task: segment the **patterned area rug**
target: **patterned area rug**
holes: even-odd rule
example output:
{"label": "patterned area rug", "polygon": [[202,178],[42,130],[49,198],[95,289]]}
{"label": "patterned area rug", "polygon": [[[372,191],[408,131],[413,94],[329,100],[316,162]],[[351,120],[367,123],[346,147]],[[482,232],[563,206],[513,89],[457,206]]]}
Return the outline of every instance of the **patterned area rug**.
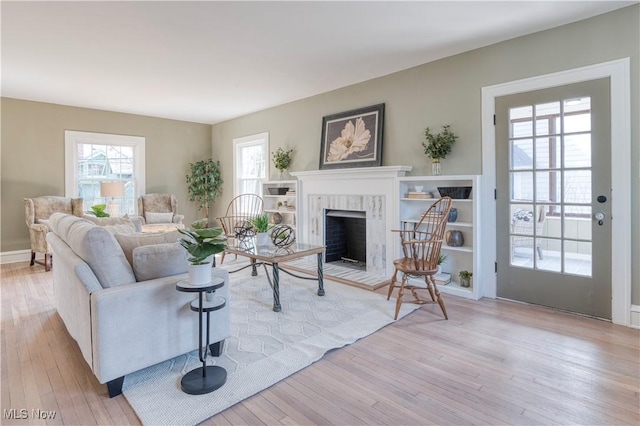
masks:
{"label": "patterned area rug", "polygon": [[[184,374],[201,365],[196,351],[126,376],[123,388],[124,395],[144,424],[196,424],[261,391],[318,360],[329,350],[342,347],[370,334],[393,322],[395,299],[389,300],[374,292],[325,280],[325,297],[317,296],[317,283],[281,274],[280,289],[282,312],[272,312],[272,292],[261,268],[257,277],[251,277],[249,268],[231,275],[231,317],[232,337],[225,341],[223,356],[217,358],[208,358],[208,365],[220,365],[228,371],[227,384],[210,394],[194,396],[183,393],[180,388],[180,380]],[[399,317],[403,317],[419,306],[411,304],[403,304]]]}

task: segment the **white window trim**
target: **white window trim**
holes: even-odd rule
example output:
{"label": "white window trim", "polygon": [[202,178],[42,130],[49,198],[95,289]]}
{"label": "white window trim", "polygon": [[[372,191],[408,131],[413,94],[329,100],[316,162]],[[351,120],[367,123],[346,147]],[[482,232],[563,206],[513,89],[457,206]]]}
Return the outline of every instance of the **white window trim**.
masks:
{"label": "white window trim", "polygon": [[265,181],[269,180],[270,173],[269,148],[269,132],[264,132],[262,133],[256,134],[233,139],[233,185],[234,197],[239,195],[237,168],[237,151],[239,146],[242,145],[253,143],[260,140],[264,140],[265,146]]}
{"label": "white window trim", "polygon": [[77,144],[82,143],[104,145],[119,145],[132,147],[134,151],[134,198],[146,193],[145,170],[145,137],[97,133],[77,131],[65,130],[65,197],[78,197],[77,170]]}
{"label": "white window trim", "polygon": [[[493,124],[493,117],[495,113],[495,99],[502,96],[602,78],[610,77],[611,97],[611,144],[612,154],[612,195],[611,200],[612,222],[612,251],[611,255],[612,275],[612,323],[631,326],[631,233],[631,196],[629,183],[631,179],[631,115],[630,58],[624,58],[612,61],[482,88],[482,148],[483,192],[482,199],[489,200],[494,198],[493,192],[496,184],[495,141],[495,128]],[[494,264],[496,257],[496,209],[495,202],[484,202],[482,208],[483,226],[481,232],[481,246],[479,263],[482,270],[482,276],[486,278],[484,285],[484,297],[496,298],[497,285]]]}

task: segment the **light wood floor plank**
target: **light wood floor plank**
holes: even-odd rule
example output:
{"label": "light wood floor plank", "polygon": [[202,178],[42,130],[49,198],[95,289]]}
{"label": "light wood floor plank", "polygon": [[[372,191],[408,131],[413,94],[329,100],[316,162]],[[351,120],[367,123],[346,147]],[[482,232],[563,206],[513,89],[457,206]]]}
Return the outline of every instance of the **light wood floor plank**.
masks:
{"label": "light wood floor plank", "polygon": [[[540,307],[497,300],[471,301],[444,294],[450,321],[444,321],[438,306],[425,306],[401,320],[349,346],[330,352],[321,360],[277,384],[205,421],[204,425],[397,424],[448,424],[519,425],[564,424],[640,425],[640,331],[593,319]],[[0,266],[1,320],[1,410],[20,409],[53,411],[57,415],[45,422],[52,425],[140,425],[139,420],[123,395],[110,399],[104,385],[98,383],[54,309],[51,276],[40,264],[31,268],[25,262]],[[2,425],[46,424],[40,419],[4,419]],[[386,296],[386,288],[376,290]]]}

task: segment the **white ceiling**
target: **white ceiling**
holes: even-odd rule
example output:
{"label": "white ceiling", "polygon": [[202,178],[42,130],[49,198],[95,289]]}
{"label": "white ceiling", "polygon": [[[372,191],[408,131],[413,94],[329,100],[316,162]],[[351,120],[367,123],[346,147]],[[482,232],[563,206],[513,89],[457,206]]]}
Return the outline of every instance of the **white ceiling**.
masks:
{"label": "white ceiling", "polygon": [[367,80],[500,41],[580,20],[638,2],[593,1],[471,2],[444,1],[420,2],[292,2],[145,2],[1,2],[2,96],[7,97],[206,123],[214,123]]}

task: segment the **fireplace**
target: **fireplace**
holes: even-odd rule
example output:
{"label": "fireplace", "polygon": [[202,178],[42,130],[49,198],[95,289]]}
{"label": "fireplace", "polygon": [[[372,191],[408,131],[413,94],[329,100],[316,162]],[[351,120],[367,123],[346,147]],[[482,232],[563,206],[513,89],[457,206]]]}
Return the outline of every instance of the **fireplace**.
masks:
{"label": "fireplace", "polygon": [[363,211],[366,221],[364,236],[366,272],[385,277],[391,276],[393,269],[392,261],[396,256],[396,245],[394,237],[390,230],[398,228],[397,210],[398,186],[397,178],[411,170],[411,166],[383,166],[377,167],[294,172],[290,174],[298,179],[297,234],[300,241],[315,245],[325,245],[325,210]]}
{"label": "fireplace", "polygon": [[340,264],[358,269],[366,270],[366,211],[325,209],[325,223],[324,236],[326,249],[325,256],[325,262]]}

